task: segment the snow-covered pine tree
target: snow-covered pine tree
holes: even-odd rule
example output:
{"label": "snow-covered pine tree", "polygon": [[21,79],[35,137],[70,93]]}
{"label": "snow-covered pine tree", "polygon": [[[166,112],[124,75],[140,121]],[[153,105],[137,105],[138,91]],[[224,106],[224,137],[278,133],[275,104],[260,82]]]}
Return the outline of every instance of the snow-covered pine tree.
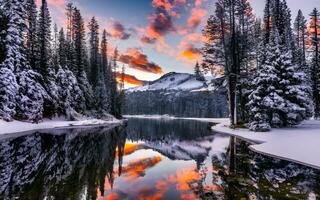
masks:
{"label": "snow-covered pine tree", "polygon": [[58,64],[61,66],[66,66],[67,64],[67,57],[66,53],[67,55],[66,46],[66,41],[64,31],[62,27],[59,32],[58,47]]}
{"label": "snow-covered pine tree", "polygon": [[45,99],[44,108],[44,115],[47,117],[52,117],[55,113],[56,108],[57,106],[56,102],[58,101],[57,97],[58,89],[55,83],[55,70],[52,64],[51,40],[51,19],[49,10],[48,5],[46,0],[41,0],[40,12],[39,13],[37,29],[37,37],[39,48],[39,64],[35,70],[42,75],[43,79],[43,83],[41,83],[42,79],[38,81],[43,85],[47,92],[50,98]]}
{"label": "snow-covered pine tree", "polygon": [[286,110],[279,110],[279,115],[282,122],[283,126],[289,126],[296,125],[312,116],[312,109],[313,109],[310,97],[310,89],[306,82],[306,76],[304,72],[299,65],[295,64],[292,55],[292,50],[286,45],[281,44],[280,47],[281,54],[277,60],[277,63],[274,64],[278,72],[279,82],[276,86],[278,90],[283,92],[279,94],[285,99],[286,103]]}
{"label": "snow-covered pine tree", "polygon": [[66,33],[66,37],[65,46],[67,54],[66,55],[66,60],[68,68],[76,74],[78,73],[77,70],[76,58],[75,39],[75,34],[74,25],[75,27],[74,14],[75,8],[73,4],[72,3],[68,3],[66,7],[67,25]]}
{"label": "snow-covered pine tree", "polygon": [[110,113],[116,117],[116,118],[120,118],[122,116],[118,113],[117,106],[117,98],[118,94],[116,77],[117,63],[119,54],[117,49],[115,49],[113,55],[112,61],[110,63],[111,74],[110,79],[110,90],[111,88],[110,97]]}
{"label": "snow-covered pine tree", "polygon": [[[241,111],[245,110],[246,99],[241,97],[245,96],[241,94],[243,89],[242,85],[246,86],[240,82],[248,77],[248,67],[252,67],[255,58],[254,53],[254,28],[255,16],[248,0],[234,0],[230,1],[224,0],[218,0],[216,3],[216,9],[214,15],[210,16],[203,31],[204,35],[207,40],[205,43],[203,50],[204,54],[204,70],[211,70],[218,67],[224,69],[224,74],[228,83],[228,93],[230,117],[231,124],[234,125],[243,120],[238,117],[246,118],[244,112],[239,112],[243,114],[238,115],[239,107],[239,99]],[[243,75],[242,72],[246,72]]]}
{"label": "snow-covered pine tree", "polygon": [[26,3],[26,13],[27,25],[26,44],[26,48],[27,50],[26,55],[30,65],[33,69],[37,69],[39,62],[39,50],[37,36],[37,7],[34,0],[27,0]]}
{"label": "snow-covered pine tree", "polygon": [[8,37],[8,29],[11,23],[10,16],[9,7],[10,9],[9,1],[1,1],[0,12],[0,118],[7,121],[11,121],[15,115],[16,101],[16,96],[18,88],[17,81],[16,83],[16,78],[13,72],[14,70],[14,60],[8,56],[14,56],[13,49],[8,46],[11,41],[12,37]]}
{"label": "snow-covered pine tree", "polygon": [[248,106],[250,107],[250,111],[251,116],[249,125],[249,129],[253,131],[269,131],[273,123],[278,123],[278,118],[277,112],[285,108],[285,100],[279,95],[279,91],[277,91],[276,86],[280,80],[278,76],[278,72],[275,66],[279,60],[279,56],[281,56],[281,53],[279,41],[279,35],[276,29],[270,32],[269,41],[266,45],[265,50],[265,60],[262,65],[258,67],[257,75],[253,82],[254,88],[253,92],[250,94]]}
{"label": "snow-covered pine tree", "polygon": [[74,75],[72,71],[70,71],[65,65],[65,68],[64,68],[60,66],[56,76],[56,85],[58,89],[59,87],[58,94],[58,113],[65,115],[68,119],[73,120],[74,120],[77,115],[77,110],[82,109],[79,106],[83,100],[83,94],[81,90],[77,81],[77,79]]}
{"label": "snow-covered pine tree", "polygon": [[85,33],[84,22],[79,9],[76,7],[74,7],[73,10],[72,24],[73,36],[74,51],[75,61],[74,66],[75,66],[73,71],[77,78],[79,85],[79,86],[83,93],[85,101],[81,102],[82,111],[89,109],[93,107],[93,95],[92,88],[89,83],[86,72],[85,72],[86,56],[87,53],[85,47]]}
{"label": "snow-covered pine tree", "polygon": [[301,10],[299,10],[296,18],[294,24],[294,36],[295,46],[294,57],[295,63],[301,66],[306,74],[309,75],[310,72],[307,66],[306,61],[306,44],[307,30],[306,32],[307,27],[306,24],[307,22]]}
{"label": "snow-covered pine tree", "polygon": [[[38,81],[42,79],[41,75],[33,71],[28,64],[29,63],[26,58],[26,54],[27,50],[24,45],[24,35],[27,31],[26,10],[27,4],[22,0],[7,1],[6,7],[8,14],[8,26],[6,40],[6,59],[3,63],[1,77],[4,78],[8,78],[8,80],[0,81],[3,85],[3,90],[9,90],[4,92],[4,100],[2,104],[7,102],[9,99],[11,105],[16,104],[10,108],[15,108],[15,114],[10,116],[17,118],[15,119],[37,122],[43,118],[42,114],[44,98],[47,96],[45,90]],[[15,95],[15,98],[8,96],[8,94]],[[15,75],[11,74],[9,70],[13,71]],[[12,81],[11,86],[7,81]],[[7,120],[11,117],[7,115]],[[15,86],[13,90],[12,84]]]}
{"label": "snow-covered pine tree", "polygon": [[6,16],[5,12],[1,6],[0,9],[0,41],[0,63],[1,63],[5,60],[6,56],[5,40],[6,38],[7,33],[8,25],[9,20],[7,14]]}
{"label": "snow-covered pine tree", "polygon": [[59,35],[58,28],[57,24],[54,24],[53,32],[52,49],[52,63],[55,70],[56,72],[58,69],[59,62],[58,60],[59,54],[58,56],[59,40]]}
{"label": "snow-covered pine tree", "polygon": [[93,17],[90,21],[88,25],[89,31],[89,47],[90,63],[91,73],[89,77],[89,79],[94,89],[97,85],[98,81],[99,74],[98,76],[99,70],[99,26],[97,21],[95,17]]}
{"label": "snow-covered pine tree", "polygon": [[1,38],[0,42],[1,47],[0,77],[0,118],[7,121],[11,121],[16,113],[16,96],[18,92],[18,86],[14,72],[15,68],[15,57],[19,58],[19,49],[14,38],[18,33],[17,23],[20,19],[19,15],[15,15],[13,11],[14,7],[11,5],[11,1],[7,0],[2,0],[0,8],[1,28],[0,33]]}
{"label": "snow-covered pine tree", "polygon": [[200,81],[204,81],[204,77],[201,71],[201,69],[199,63],[200,62],[196,62],[196,64],[194,68],[194,73],[196,77],[196,79]]}
{"label": "snow-covered pine tree", "polygon": [[37,34],[39,46],[39,65],[37,70],[46,80],[49,76],[49,75],[51,68],[50,64],[51,60],[51,19],[49,11],[47,2],[46,0],[42,0],[42,5],[41,3],[38,21],[38,32]]}
{"label": "snow-covered pine tree", "polygon": [[309,50],[312,54],[311,59],[310,68],[312,87],[312,93],[314,104],[314,117],[318,119],[320,118],[320,30],[319,32],[320,24],[320,12],[315,8],[310,15],[311,17],[311,21],[309,27],[309,39],[311,44]]}
{"label": "snow-covered pine tree", "polygon": [[96,105],[99,113],[103,115],[102,116],[105,114],[109,112],[108,92],[107,94],[107,92],[105,82],[105,78],[103,74],[101,67],[99,70],[98,77],[98,81],[96,87],[94,88],[94,92],[96,99]]}
{"label": "snow-covered pine tree", "polygon": [[[268,84],[274,91],[270,95],[264,106],[266,108],[264,114],[267,114],[270,127],[283,126],[290,126],[299,124],[302,121],[310,117],[312,112],[312,106],[309,93],[310,89],[306,83],[306,76],[302,68],[294,62],[292,50],[292,40],[291,36],[292,34],[291,25],[287,17],[291,18],[288,10],[285,5],[285,1],[275,2],[274,6],[280,6],[280,8],[273,7],[273,13],[271,22],[273,25],[271,35],[267,44],[267,48],[270,52],[267,53],[265,57],[265,61],[258,70],[258,76],[256,80],[261,78],[261,72],[267,65],[273,67],[277,81]],[[250,96],[251,100],[249,106],[258,105],[257,101],[259,98],[252,98],[258,96],[262,102],[264,102],[264,98],[258,95],[259,91],[260,86],[257,82],[253,82],[256,86],[255,90]],[[263,112],[259,111],[258,120],[253,120],[251,123],[251,129],[255,130],[260,120],[259,118]],[[253,110],[252,116],[256,116],[256,111],[262,108],[255,106],[253,106],[252,112]]]}
{"label": "snow-covered pine tree", "polygon": [[106,95],[106,99],[102,101],[104,105],[103,106],[104,110],[108,112],[110,112],[110,101],[111,103],[110,97],[111,91],[110,87],[111,87],[110,81],[111,71],[108,64],[108,54],[107,50],[108,46],[107,37],[107,31],[105,30],[103,30],[100,47],[101,55],[101,57],[100,70],[103,75],[104,76],[100,77],[104,79],[104,84],[105,88],[102,88],[102,93],[105,93]]}

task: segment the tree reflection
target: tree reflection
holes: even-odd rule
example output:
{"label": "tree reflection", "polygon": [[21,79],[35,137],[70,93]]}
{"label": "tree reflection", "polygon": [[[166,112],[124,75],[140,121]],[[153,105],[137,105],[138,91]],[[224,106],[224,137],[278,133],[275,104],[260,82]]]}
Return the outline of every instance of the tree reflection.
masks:
{"label": "tree reflection", "polygon": [[126,138],[126,134],[122,127],[111,129],[100,127],[99,128],[81,129],[69,129],[52,133],[36,133],[18,138],[10,139],[1,142],[0,151],[0,192],[0,199],[12,199],[16,198],[23,199],[42,199],[46,198],[51,199],[78,199],[82,198],[89,199],[97,199],[97,187],[103,195],[106,176],[112,186],[114,175],[114,163],[117,156],[119,162],[119,174],[121,171],[121,162],[123,154],[122,150],[124,146]]}
{"label": "tree reflection", "polygon": [[250,151],[246,142],[230,137],[230,145],[224,156],[225,160],[218,159],[214,156],[212,159],[213,171],[213,183],[219,184],[219,181],[223,189],[223,194],[219,193],[213,193],[210,195],[212,198],[220,196],[220,198],[229,199],[298,199],[296,200],[308,199],[313,195],[317,200],[319,197],[319,172],[316,170],[296,164],[281,160],[267,157]]}

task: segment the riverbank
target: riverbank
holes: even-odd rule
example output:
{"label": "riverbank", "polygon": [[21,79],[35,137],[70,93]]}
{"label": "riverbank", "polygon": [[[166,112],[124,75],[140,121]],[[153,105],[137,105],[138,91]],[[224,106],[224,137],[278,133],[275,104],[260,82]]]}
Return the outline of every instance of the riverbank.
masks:
{"label": "riverbank", "polygon": [[63,118],[47,119],[46,119],[39,123],[33,123],[18,121],[7,122],[2,120],[0,120],[0,135],[16,134],[17,133],[32,131],[47,129],[64,128],[76,127],[93,126],[114,125],[120,124],[123,123],[123,120],[119,120],[115,118],[111,117],[109,119],[105,120],[98,119],[92,118],[83,118],[76,121],[69,121]]}
{"label": "riverbank", "polygon": [[250,149],[256,152],[269,156],[274,157],[304,165],[318,169],[320,169],[320,121],[312,120],[306,121],[300,125],[296,127],[290,128],[273,129],[269,132],[252,132],[247,129],[233,129],[229,128],[229,120],[224,120],[224,121],[215,126],[211,127],[214,131],[227,134],[248,141],[252,143]]}

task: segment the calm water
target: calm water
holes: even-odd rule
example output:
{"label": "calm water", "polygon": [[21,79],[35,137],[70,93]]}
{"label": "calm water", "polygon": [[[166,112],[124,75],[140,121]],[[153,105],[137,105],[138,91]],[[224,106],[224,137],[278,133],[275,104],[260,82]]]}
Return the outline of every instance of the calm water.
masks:
{"label": "calm water", "polygon": [[231,199],[298,199],[320,199],[320,175],[319,171],[288,162],[265,157],[249,151],[246,143],[233,138],[209,132],[205,122],[178,120],[160,120],[130,119],[127,127],[118,127],[111,130],[103,127],[95,128],[72,129],[38,132],[14,138],[0,139],[0,199],[134,199]]}

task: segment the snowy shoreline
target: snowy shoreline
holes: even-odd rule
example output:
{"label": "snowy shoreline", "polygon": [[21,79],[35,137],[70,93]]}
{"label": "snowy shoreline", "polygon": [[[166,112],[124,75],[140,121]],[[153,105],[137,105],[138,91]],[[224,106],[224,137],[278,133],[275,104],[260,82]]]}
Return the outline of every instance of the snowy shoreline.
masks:
{"label": "snowy shoreline", "polygon": [[233,129],[229,128],[229,121],[225,119],[225,121],[216,125],[212,127],[212,130],[220,133],[229,135],[234,136],[240,139],[250,142],[251,144],[249,148],[253,151],[264,155],[285,160],[303,165],[314,168],[320,170],[320,121],[313,120],[309,120],[304,122],[300,125],[296,127],[292,128],[285,128],[273,129],[269,132],[252,132],[247,129]]}
{"label": "snowy shoreline", "polygon": [[104,126],[109,125],[111,126],[120,125],[125,121],[121,120],[118,120],[114,118],[113,118],[109,120],[91,119],[87,119],[76,121],[69,121],[62,119],[44,120],[44,121],[37,124],[33,123],[18,121],[7,122],[2,120],[0,120],[0,134],[1,138],[6,136],[13,135],[17,135],[25,133],[32,132],[49,129],[53,129],[74,128],[78,128],[92,126]]}

